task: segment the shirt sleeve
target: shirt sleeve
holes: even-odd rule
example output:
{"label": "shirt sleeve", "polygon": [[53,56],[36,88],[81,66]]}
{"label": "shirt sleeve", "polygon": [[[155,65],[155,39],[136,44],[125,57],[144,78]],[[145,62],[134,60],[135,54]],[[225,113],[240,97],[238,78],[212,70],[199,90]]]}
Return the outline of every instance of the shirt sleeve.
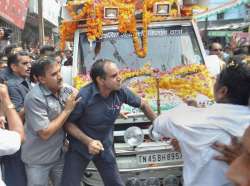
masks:
{"label": "shirt sleeve", "polygon": [[29,96],[31,97],[26,97],[24,105],[25,111],[26,112],[25,117],[25,124],[36,132],[43,129],[47,128],[50,122],[47,110],[47,106],[41,99],[33,97]]}
{"label": "shirt sleeve", "polygon": [[19,86],[8,86],[8,89],[11,100],[15,106],[16,107],[16,111],[19,112],[23,107],[24,102],[23,97],[18,87]]}
{"label": "shirt sleeve", "polygon": [[13,154],[19,150],[21,145],[21,139],[20,135],[16,132],[15,131],[11,131],[3,129],[0,129],[0,156],[9,155]]}
{"label": "shirt sleeve", "polygon": [[121,90],[123,91],[124,100],[124,104],[125,103],[133,107],[135,107],[139,108],[141,105],[141,98],[135,94],[129,89],[125,87],[124,86]]}
{"label": "shirt sleeve", "polygon": [[166,137],[174,138],[175,136],[175,128],[168,115],[168,113],[163,113],[154,120],[153,125],[152,134],[156,133],[158,135]]}

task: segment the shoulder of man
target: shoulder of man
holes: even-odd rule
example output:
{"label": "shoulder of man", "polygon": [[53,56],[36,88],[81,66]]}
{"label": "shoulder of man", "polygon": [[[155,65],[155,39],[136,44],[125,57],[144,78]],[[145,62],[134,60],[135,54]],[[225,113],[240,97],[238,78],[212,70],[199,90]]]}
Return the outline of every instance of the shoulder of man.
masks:
{"label": "shoulder of man", "polygon": [[80,96],[84,96],[84,97],[88,96],[92,94],[94,89],[94,84],[92,83],[90,83],[80,88],[79,93]]}
{"label": "shoulder of man", "polygon": [[137,96],[135,97],[139,97],[139,96],[127,87],[125,86],[123,86],[116,92],[123,95],[128,95],[126,94]]}
{"label": "shoulder of man", "polygon": [[10,80],[8,79],[12,78],[12,74],[9,68],[6,68],[0,71],[0,78],[4,80],[5,81]]}
{"label": "shoulder of man", "polygon": [[32,101],[32,99],[37,98],[39,98],[44,99],[41,91],[38,85],[35,85],[27,94],[25,97],[25,102],[30,101]]}
{"label": "shoulder of man", "polygon": [[15,86],[13,87],[20,85],[23,80],[11,73],[8,75],[7,81],[7,85],[8,87],[12,87]]}

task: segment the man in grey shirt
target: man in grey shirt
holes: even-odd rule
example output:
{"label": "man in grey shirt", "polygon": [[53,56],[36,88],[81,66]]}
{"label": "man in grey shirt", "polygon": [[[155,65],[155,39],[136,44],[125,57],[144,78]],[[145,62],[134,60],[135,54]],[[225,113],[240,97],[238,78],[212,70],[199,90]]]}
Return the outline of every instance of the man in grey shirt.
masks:
{"label": "man in grey shirt", "polygon": [[62,128],[66,120],[78,101],[76,97],[77,92],[72,90],[67,87],[64,87],[60,70],[60,65],[55,62],[53,58],[43,57],[34,65],[38,65],[38,70],[35,74],[38,78],[39,83],[27,94],[24,105],[25,111],[25,124],[26,140],[22,147],[22,160],[24,160],[28,183],[28,186],[32,186],[36,185],[43,186],[47,186],[49,176],[55,186],[59,186],[60,184],[63,166],[63,162],[62,150],[65,134]]}

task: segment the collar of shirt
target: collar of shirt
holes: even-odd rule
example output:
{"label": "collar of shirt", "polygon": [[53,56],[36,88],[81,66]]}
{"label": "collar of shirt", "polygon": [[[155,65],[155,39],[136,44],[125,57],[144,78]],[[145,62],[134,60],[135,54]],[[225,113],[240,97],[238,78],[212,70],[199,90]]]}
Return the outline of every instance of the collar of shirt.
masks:
{"label": "collar of shirt", "polygon": [[[26,79],[16,75],[12,73],[12,78],[7,82],[14,82],[14,83],[19,85],[22,84],[23,84],[26,88],[31,89],[31,85],[29,80]],[[27,88],[23,83],[25,80],[26,82],[28,87]]]}
{"label": "collar of shirt", "polygon": [[93,94],[92,95],[94,96],[101,93],[99,91],[98,88],[95,83],[92,83],[92,92]]}
{"label": "collar of shirt", "polygon": [[41,90],[43,95],[47,97],[48,96],[54,95],[47,87],[41,84],[38,85]]}
{"label": "collar of shirt", "polygon": [[63,92],[61,91],[62,89],[60,91],[58,95],[59,96],[56,96],[45,86],[41,84],[39,84],[40,90],[41,88],[42,93],[45,97],[52,96],[58,99],[61,97],[62,97]]}
{"label": "collar of shirt", "polygon": [[43,95],[45,99],[47,105],[49,104],[48,97],[52,97],[59,102],[62,108],[64,107],[65,101],[66,100],[63,100],[61,92],[60,92],[58,96],[56,96],[45,86],[41,84],[38,84],[39,88],[40,88],[41,92]]}

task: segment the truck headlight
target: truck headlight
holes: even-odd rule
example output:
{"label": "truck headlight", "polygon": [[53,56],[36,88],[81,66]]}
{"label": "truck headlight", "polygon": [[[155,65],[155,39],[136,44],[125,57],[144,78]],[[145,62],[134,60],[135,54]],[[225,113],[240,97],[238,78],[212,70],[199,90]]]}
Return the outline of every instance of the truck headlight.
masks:
{"label": "truck headlight", "polygon": [[144,139],[144,135],[142,130],[138,127],[130,127],[125,131],[124,135],[124,139],[127,144],[132,147],[134,147],[138,146],[142,143]]}

